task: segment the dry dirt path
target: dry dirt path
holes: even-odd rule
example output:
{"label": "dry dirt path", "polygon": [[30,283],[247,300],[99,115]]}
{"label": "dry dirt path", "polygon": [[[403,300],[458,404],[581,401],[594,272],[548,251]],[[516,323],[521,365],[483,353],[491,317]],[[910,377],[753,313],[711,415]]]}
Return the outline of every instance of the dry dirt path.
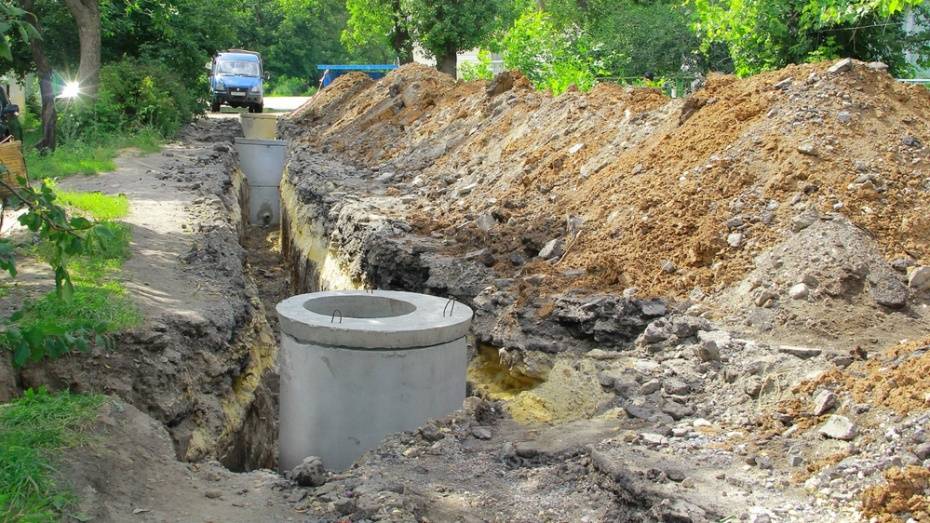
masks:
{"label": "dry dirt path", "polygon": [[[75,486],[81,500],[78,512],[94,521],[187,522],[266,521],[293,521],[299,516],[272,487],[280,480],[279,475],[261,472],[237,475],[215,462],[192,464],[176,460],[172,439],[164,425],[117,398],[104,406],[92,446],[68,456],[62,470],[67,482]],[[127,152],[117,160],[117,170],[92,177],[74,177],[60,183],[61,188],[74,191],[98,191],[109,194],[125,194],[130,201],[130,214],[122,220],[133,227],[132,255],[123,268],[121,280],[146,320],[140,332],[157,332],[166,324],[207,324],[212,317],[232,314],[227,298],[229,281],[190,268],[189,253],[201,242],[202,230],[222,226],[228,218],[203,207],[200,177],[216,174],[205,170],[199,173],[192,165],[214,146],[210,137],[203,143],[187,142],[168,145],[159,154],[143,155]],[[179,169],[191,175],[181,181],[158,174]]]}

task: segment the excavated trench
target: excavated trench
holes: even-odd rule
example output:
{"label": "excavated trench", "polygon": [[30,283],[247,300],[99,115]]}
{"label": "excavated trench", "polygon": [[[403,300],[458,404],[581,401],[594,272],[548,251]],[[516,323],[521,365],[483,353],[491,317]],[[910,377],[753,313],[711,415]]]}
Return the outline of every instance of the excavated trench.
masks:
{"label": "excavated trench", "polygon": [[[395,220],[373,209],[355,205],[354,196],[328,190],[316,192],[296,183],[298,179],[315,180],[314,174],[288,164],[280,186],[280,224],[254,225],[248,222],[255,220],[248,181],[241,167],[234,167],[229,175],[239,208],[240,243],[244,249],[246,270],[256,287],[261,306],[258,311],[279,346],[280,335],[275,307],[280,301],[297,294],[332,290],[385,289],[427,293],[457,298],[472,304],[475,291],[432,287],[428,284],[431,267],[425,263],[421,251],[398,240],[407,230]],[[277,467],[278,405],[279,374],[273,365],[258,380],[253,400],[244,411],[240,429],[226,443],[218,445],[217,454],[222,465],[235,472]],[[472,361],[468,374],[470,394],[477,393],[491,399],[511,400],[545,382],[548,371],[524,373],[506,364],[495,346],[483,342],[479,350],[469,349],[469,357]],[[550,419],[543,413],[527,420]],[[476,346],[474,339],[468,346]]]}

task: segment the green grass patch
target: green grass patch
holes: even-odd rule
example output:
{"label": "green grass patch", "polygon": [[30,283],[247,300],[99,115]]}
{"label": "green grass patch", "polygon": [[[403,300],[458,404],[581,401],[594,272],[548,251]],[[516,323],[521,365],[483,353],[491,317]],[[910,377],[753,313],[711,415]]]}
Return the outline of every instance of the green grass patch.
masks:
{"label": "green grass patch", "polygon": [[31,131],[27,131],[25,139],[25,159],[30,178],[36,180],[48,178],[56,179],[78,174],[90,175],[114,170],[116,166],[114,161],[122,149],[135,148],[144,153],[159,152],[164,139],[155,131],[145,130],[130,136],[102,136],[98,139],[77,141],[60,144],[54,152],[43,154],[30,145],[38,142],[39,136]]}
{"label": "green grass patch", "polygon": [[86,440],[85,430],[95,418],[98,410],[105,398],[99,395],[77,395],[66,392],[52,395],[43,390],[29,390],[20,398],[9,404],[0,405],[0,521],[36,522],[57,521],[75,500],[75,496],[53,479],[54,463],[62,451],[79,445]]}
{"label": "green grass patch", "polygon": [[124,195],[110,195],[98,192],[76,192],[60,190],[53,180],[47,180],[48,185],[55,191],[57,200],[64,205],[80,211],[98,221],[107,221],[122,218],[129,214],[129,199]]}
{"label": "green grass patch", "polygon": [[61,298],[52,291],[36,300],[28,302],[20,309],[21,317],[12,322],[22,330],[34,330],[51,331],[62,330],[71,332],[85,329],[102,335],[121,331],[139,324],[142,320],[141,314],[126,294],[121,284],[114,281],[99,281],[90,283],[78,280],[74,285],[74,293],[70,300]]}

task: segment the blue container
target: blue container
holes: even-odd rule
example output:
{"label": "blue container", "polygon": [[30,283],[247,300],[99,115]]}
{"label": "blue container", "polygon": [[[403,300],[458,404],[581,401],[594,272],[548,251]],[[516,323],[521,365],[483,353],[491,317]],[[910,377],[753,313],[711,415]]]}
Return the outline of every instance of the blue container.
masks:
{"label": "blue container", "polygon": [[330,65],[317,65],[317,69],[323,72],[321,79],[321,84],[323,88],[329,86],[337,77],[350,72],[363,72],[369,75],[373,79],[378,79],[382,78],[390,71],[398,68],[396,64],[359,64],[355,65],[347,64],[332,64]]}

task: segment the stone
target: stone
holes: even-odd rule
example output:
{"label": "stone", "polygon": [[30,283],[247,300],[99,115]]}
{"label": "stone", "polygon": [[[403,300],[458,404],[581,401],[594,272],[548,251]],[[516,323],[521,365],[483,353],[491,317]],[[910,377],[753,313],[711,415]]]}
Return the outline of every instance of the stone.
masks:
{"label": "stone", "polygon": [[808,286],[804,283],[798,283],[790,288],[788,292],[789,296],[793,299],[798,300],[806,298],[809,294],[809,290]]}
{"label": "stone", "polygon": [[846,124],[850,122],[852,118],[851,113],[847,111],[840,111],[837,115],[837,121],[838,121],[843,124]]}
{"label": "stone", "polygon": [[357,505],[355,500],[351,498],[338,497],[332,501],[333,507],[336,512],[344,516],[349,515],[355,512],[357,508]]}
{"label": "stone", "polygon": [[804,463],[804,458],[798,455],[790,455],[788,461],[789,465],[792,467],[801,467]]}
{"label": "stone", "polygon": [[222,492],[218,490],[209,490],[205,492],[205,497],[209,499],[218,499],[222,497]]}
{"label": "stone", "polygon": [[664,260],[661,265],[661,269],[664,273],[671,274],[677,272],[677,267],[673,262],[669,260]]}
{"label": "stone", "polygon": [[639,385],[633,376],[626,374],[624,374],[614,379],[612,386],[615,392],[624,396],[630,396],[632,392],[636,390]]}
{"label": "stone", "polygon": [[791,223],[791,230],[794,232],[798,232],[810,226],[818,220],[819,216],[815,210],[809,210],[792,218]]}
{"label": "stone", "polygon": [[773,88],[782,90],[790,87],[793,81],[793,77],[789,77],[773,84]]}
{"label": "stone", "polygon": [[696,351],[699,359],[704,362],[709,362],[720,361],[720,351],[716,342],[712,340],[706,340],[701,342]]}
{"label": "stone", "polygon": [[575,236],[580,233],[584,225],[585,221],[584,216],[570,215],[566,219],[566,231],[569,236]]}
{"label": "stone", "polygon": [[757,455],[755,458],[755,465],[761,469],[765,470],[769,470],[773,468],[773,464],[771,459],[767,456],[763,455]]}
{"label": "stone", "polygon": [[909,268],[915,265],[915,260],[909,256],[904,256],[906,257],[897,258],[891,262],[892,268],[899,272],[906,273]]}
{"label": "stone", "polygon": [[482,440],[490,440],[492,436],[491,431],[487,427],[481,426],[473,426],[471,430],[472,435],[477,439]]}
{"label": "stone", "polygon": [[577,153],[584,147],[584,143],[577,143],[568,149],[569,154],[573,155]]}
{"label": "stone", "polygon": [[686,475],[682,470],[678,469],[668,469],[664,472],[670,481],[677,482],[681,482],[686,479]]}
{"label": "stone", "polygon": [[673,420],[678,421],[693,414],[694,410],[689,406],[670,400],[663,403],[661,410],[664,413],[672,417]]}
{"label": "stone", "polygon": [[780,346],[777,351],[803,359],[807,359],[816,357],[822,354],[822,350],[821,349],[792,346]]}
{"label": "stone", "polygon": [[645,382],[640,389],[640,393],[644,395],[648,395],[652,394],[656,392],[662,388],[662,383],[658,379],[655,379]]}
{"label": "stone", "polygon": [[845,416],[837,415],[831,415],[829,419],[818,430],[819,433],[829,438],[847,441],[852,440],[857,434],[857,428],[855,424]]}
{"label": "stone", "polygon": [[726,242],[733,248],[739,248],[743,241],[743,234],[738,232],[735,232],[728,234]]}
{"label": "stone", "polygon": [[675,317],[672,321],[671,332],[680,339],[689,338],[696,335],[701,331],[706,331],[711,328],[709,323],[706,319],[695,316],[687,315]]}
{"label": "stone", "polygon": [[882,62],[876,61],[866,63],[866,67],[872,70],[883,72],[886,72],[888,69],[888,65]]}
{"label": "stone", "polygon": [[908,290],[897,278],[883,277],[869,287],[870,293],[875,301],[880,305],[895,309],[903,307],[907,302]]}
{"label": "stone", "polygon": [[919,445],[914,448],[914,453],[919,459],[923,460],[930,459],[930,442],[926,442],[928,443],[923,443]]}
{"label": "stone", "polygon": [[908,287],[917,291],[926,291],[930,290],[930,267],[926,266],[922,266],[916,268],[911,271],[908,277]]}
{"label": "stone", "polygon": [[431,424],[420,428],[418,432],[423,439],[428,442],[435,442],[441,440],[446,436],[440,432],[438,428]]}
{"label": "stone", "polygon": [[667,312],[667,306],[662,300],[656,299],[651,300],[646,300],[639,302],[639,306],[644,316],[653,317],[664,316]]}
{"label": "stone", "polygon": [[803,143],[797,147],[797,151],[804,155],[811,156],[817,156],[817,151],[813,144],[807,143]]}
{"label": "stone", "polygon": [[484,213],[479,216],[476,220],[476,226],[481,230],[485,232],[491,231],[498,223],[496,219],[492,214],[488,213]]}
{"label": "stone", "polygon": [[327,480],[327,473],[323,465],[321,458],[315,456],[311,456],[304,459],[301,464],[294,468],[286,474],[287,478],[303,487],[318,487],[324,485]]}
{"label": "stone", "polygon": [[674,378],[669,378],[663,381],[663,389],[666,393],[674,395],[685,395],[690,392],[690,388],[688,384],[679,378],[673,377]]}
{"label": "stone", "polygon": [[909,135],[905,135],[901,140],[903,145],[910,147],[914,147],[918,148],[922,146],[922,142],[913,136]]}
{"label": "stone", "polygon": [[762,390],[763,385],[761,379],[757,376],[752,376],[748,379],[747,379],[743,386],[743,391],[748,395],[753,398],[758,397]]}
{"label": "stone", "polygon": [[835,407],[836,403],[836,394],[828,390],[822,390],[816,394],[813,401],[812,413],[816,416],[820,416],[825,414]]}
{"label": "stone", "polygon": [[645,432],[640,434],[641,439],[647,444],[658,445],[663,445],[668,444],[668,438],[660,434],[647,432]]}
{"label": "stone", "polygon": [[539,449],[530,442],[519,442],[514,446],[516,455],[521,458],[528,459],[536,457],[539,453]]}
{"label": "stone", "polygon": [[564,253],[564,242],[560,239],[553,239],[546,243],[539,253],[539,257],[547,260],[559,257]]}
{"label": "stone", "polygon": [[850,58],[844,58],[839,60],[829,67],[827,71],[830,74],[836,74],[846,72],[851,70],[853,66],[853,60]]}
{"label": "stone", "polygon": [[499,454],[500,459],[504,460],[513,459],[516,455],[516,450],[514,444],[511,442],[506,442],[502,444]]}
{"label": "stone", "polygon": [[660,320],[661,321],[654,321],[648,325],[641,336],[642,341],[648,344],[657,343],[666,340],[670,337],[671,333],[668,332],[666,323]]}

